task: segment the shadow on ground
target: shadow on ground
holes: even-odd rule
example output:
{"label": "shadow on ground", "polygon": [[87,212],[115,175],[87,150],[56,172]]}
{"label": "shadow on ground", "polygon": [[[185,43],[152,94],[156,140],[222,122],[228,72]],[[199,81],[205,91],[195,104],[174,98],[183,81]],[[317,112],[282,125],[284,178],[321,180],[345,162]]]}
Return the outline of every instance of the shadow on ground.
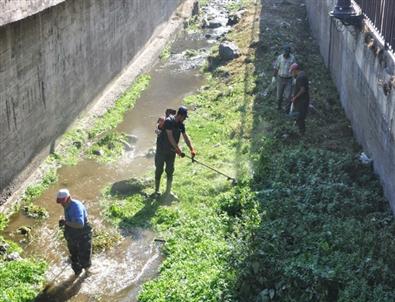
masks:
{"label": "shadow on ground", "polygon": [[64,281],[56,285],[48,284],[45,288],[36,298],[33,302],[64,302],[70,299],[78,293],[84,281],[88,276],[84,272],[84,274],[77,278],[73,275]]}

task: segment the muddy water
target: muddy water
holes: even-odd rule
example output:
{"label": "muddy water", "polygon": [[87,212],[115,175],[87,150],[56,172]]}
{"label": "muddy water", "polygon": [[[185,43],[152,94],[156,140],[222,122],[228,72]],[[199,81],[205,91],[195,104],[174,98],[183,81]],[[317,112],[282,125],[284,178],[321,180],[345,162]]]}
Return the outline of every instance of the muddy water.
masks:
{"label": "muddy water", "polygon": [[[125,120],[118,126],[117,131],[137,136],[137,140],[133,145],[132,151],[125,152],[121,159],[110,165],[103,165],[90,160],[84,160],[75,166],[63,167],[58,170],[59,180],[57,184],[50,187],[35,203],[46,208],[51,215],[43,223],[30,219],[19,213],[13,217],[5,235],[21,243],[24,248],[24,256],[39,255],[51,264],[46,279],[55,281],[48,292],[51,298],[44,298],[39,301],[135,301],[140,285],[154,276],[161,261],[160,244],[155,243],[153,231],[145,229],[135,229],[121,240],[119,245],[104,253],[93,256],[92,275],[74,280],[70,279],[73,273],[67,261],[68,256],[64,241],[56,239],[60,234],[56,223],[63,213],[63,209],[55,203],[55,194],[60,187],[68,187],[73,197],[83,200],[88,209],[89,219],[96,224],[104,223],[100,215],[101,208],[97,201],[103,188],[116,182],[135,177],[145,176],[148,171],[153,171],[153,159],[145,156],[148,150],[154,146],[156,137],[154,131],[156,120],[168,108],[177,108],[181,103],[182,98],[192,93],[203,84],[196,68],[203,62],[208,46],[202,35],[192,37],[184,33],[176,41],[172,50],[173,54],[167,63],[158,63],[150,73],[152,79],[149,87],[137,102],[134,108],[125,114]],[[32,242],[23,243],[24,238],[16,234],[16,230],[21,226],[32,226]],[[185,49],[198,49],[199,56],[192,59],[185,56]]]}

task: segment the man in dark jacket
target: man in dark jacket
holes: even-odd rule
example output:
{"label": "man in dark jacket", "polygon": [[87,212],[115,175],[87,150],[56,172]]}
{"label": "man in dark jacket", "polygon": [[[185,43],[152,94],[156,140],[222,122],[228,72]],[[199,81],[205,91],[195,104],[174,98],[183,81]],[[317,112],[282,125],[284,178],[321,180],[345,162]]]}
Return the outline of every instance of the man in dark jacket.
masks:
{"label": "man in dark jacket", "polygon": [[88,222],[87,212],[85,206],[78,200],[72,199],[68,190],[66,189],[62,189],[58,191],[57,198],[57,202],[63,206],[65,219],[59,220],[59,226],[64,228],[64,236],[67,242],[68,249],[70,253],[72,269],[77,277],[80,274],[84,268],[87,273],[87,269],[91,266],[92,242],[92,229]]}
{"label": "man in dark jacket", "polygon": [[160,181],[164,168],[165,163],[166,165],[165,169],[167,178],[166,193],[170,195],[171,191],[174,169],[174,163],[176,154],[182,157],[186,155],[181,150],[178,145],[181,134],[186,144],[190,150],[192,158],[196,155],[196,153],[188,136],[185,129],[184,121],[188,116],[188,109],[182,105],[178,110],[175,116],[170,115],[164,120],[163,129],[159,134],[157,138],[156,148],[155,163],[156,170],[155,171],[155,195],[160,195]]}
{"label": "man in dark jacket", "polygon": [[309,83],[304,71],[301,70],[299,65],[295,63],[290,66],[290,71],[295,79],[295,85],[293,91],[293,95],[291,99],[294,109],[298,114],[296,119],[296,123],[302,136],[305,132],[305,120],[308,112],[309,102]]}

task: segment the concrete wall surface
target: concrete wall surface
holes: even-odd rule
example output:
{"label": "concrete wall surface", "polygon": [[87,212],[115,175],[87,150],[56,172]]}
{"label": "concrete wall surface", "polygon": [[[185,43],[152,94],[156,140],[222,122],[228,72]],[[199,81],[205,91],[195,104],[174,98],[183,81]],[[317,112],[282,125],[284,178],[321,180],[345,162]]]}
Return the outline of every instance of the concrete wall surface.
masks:
{"label": "concrete wall surface", "polygon": [[[395,85],[390,93],[385,93],[383,87],[391,83],[395,84],[394,78],[395,62],[393,54],[384,50],[380,52],[383,47],[377,34],[366,34],[370,27],[365,24],[365,30],[361,31],[352,27],[344,27],[331,20],[328,14],[333,8],[336,2],[335,0],[305,0],[312,32],[320,46],[321,53],[330,70],[339,92],[342,104],[348,117],[352,123],[354,133],[358,141],[363,147],[365,152],[373,159],[374,167],[382,182],[386,196],[389,200],[393,211],[395,212]],[[372,47],[371,40],[372,35],[376,46]]]}
{"label": "concrete wall surface", "polygon": [[[66,0],[19,21],[0,26],[0,193],[15,178],[36,155],[52,144],[57,137],[62,134],[78,115],[133,58],[144,46],[160,23],[166,22],[182,0]],[[54,2],[49,0],[37,2]]]}
{"label": "concrete wall surface", "polygon": [[20,20],[29,16],[37,13],[52,6],[56,5],[61,2],[63,2],[66,0],[0,0],[0,26],[13,22]]}

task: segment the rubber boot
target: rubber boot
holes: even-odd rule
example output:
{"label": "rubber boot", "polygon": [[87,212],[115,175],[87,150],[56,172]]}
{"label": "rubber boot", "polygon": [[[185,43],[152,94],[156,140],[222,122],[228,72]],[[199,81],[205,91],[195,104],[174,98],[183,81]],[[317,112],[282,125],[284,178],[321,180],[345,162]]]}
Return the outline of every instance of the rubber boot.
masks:
{"label": "rubber boot", "polygon": [[153,197],[156,197],[160,195],[160,177],[159,179],[155,179],[155,191],[153,195],[155,196]]}
{"label": "rubber boot", "polygon": [[166,188],[166,195],[170,195],[171,193],[172,181],[172,177],[168,177],[167,179]]}

